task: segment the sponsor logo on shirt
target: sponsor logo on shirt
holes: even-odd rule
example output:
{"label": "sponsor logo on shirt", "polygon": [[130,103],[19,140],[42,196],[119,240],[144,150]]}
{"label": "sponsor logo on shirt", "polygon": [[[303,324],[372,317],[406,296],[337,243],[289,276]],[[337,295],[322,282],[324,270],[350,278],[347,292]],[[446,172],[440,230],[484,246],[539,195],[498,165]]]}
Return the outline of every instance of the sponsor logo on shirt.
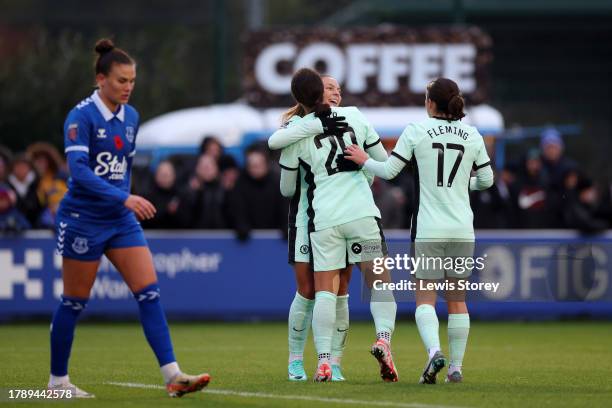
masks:
{"label": "sponsor logo on shirt", "polygon": [[102,128],[99,128],[96,137],[100,139],[105,139],[107,137],[106,133],[106,129]]}
{"label": "sponsor logo on shirt", "polygon": [[124,156],[120,161],[117,155],[113,155],[109,152],[102,152],[97,155],[96,159],[97,165],[94,170],[95,175],[100,176],[105,176],[109,174],[108,180],[124,180],[128,165]]}

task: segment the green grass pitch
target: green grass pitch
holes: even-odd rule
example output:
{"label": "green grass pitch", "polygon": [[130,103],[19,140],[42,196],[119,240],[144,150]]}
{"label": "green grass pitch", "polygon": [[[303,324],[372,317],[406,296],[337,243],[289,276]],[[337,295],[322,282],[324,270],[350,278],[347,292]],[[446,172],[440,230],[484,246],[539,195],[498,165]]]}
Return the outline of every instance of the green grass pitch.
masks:
{"label": "green grass pitch", "polygon": [[[84,323],[78,327],[71,362],[71,379],[79,386],[96,395],[96,399],[65,402],[6,401],[7,388],[44,388],[48,378],[48,323],[0,325],[0,384],[3,394],[0,406],[37,407],[50,404],[57,406],[160,407],[164,406],[253,407],[355,407],[380,406],[425,408],[430,407],[596,407],[612,405],[612,324],[604,322],[505,323],[473,322],[464,365],[465,383],[459,384],[418,385],[417,381],[425,361],[425,353],[413,321],[398,321],[392,345],[401,381],[392,384],[384,383],[379,378],[377,364],[368,351],[373,339],[374,330],[371,323],[353,323],[343,363],[344,373],[348,380],[344,383],[291,383],[286,380],[286,326],[280,323],[229,324],[209,323],[171,323],[171,330],[178,360],[183,370],[190,373],[209,371],[213,380],[204,393],[187,395],[180,400],[169,399],[161,388],[161,376],[138,324]],[[311,338],[306,351],[307,372],[311,378],[316,366]],[[443,348],[448,357],[445,326],[441,325]],[[137,383],[137,388],[108,384],[112,383]],[[153,385],[146,389],[138,384]]]}

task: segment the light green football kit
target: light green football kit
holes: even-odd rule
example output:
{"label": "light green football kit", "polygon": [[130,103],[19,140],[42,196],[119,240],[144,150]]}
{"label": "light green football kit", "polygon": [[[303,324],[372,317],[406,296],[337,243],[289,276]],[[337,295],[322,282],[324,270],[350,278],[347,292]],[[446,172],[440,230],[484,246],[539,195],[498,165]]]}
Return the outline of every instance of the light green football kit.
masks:
{"label": "light green football kit", "polygon": [[[309,263],[311,250],[310,241],[308,234],[308,216],[306,212],[308,207],[308,201],[306,196],[308,185],[304,178],[305,174],[304,170],[298,166],[295,192],[291,199],[289,207],[288,224],[288,261],[291,265],[297,262]],[[278,130],[271,136],[268,142],[270,148],[274,150],[284,148],[306,137],[323,132],[321,121],[300,121],[301,116],[293,116]]]}
{"label": "light green football kit", "polygon": [[[396,176],[405,165],[412,163],[416,181],[415,212],[412,217],[411,238],[415,242],[413,255],[422,255],[434,257],[469,257],[473,255],[474,241],[473,216],[469,199],[469,190],[481,190],[490,187],[493,182],[493,175],[483,139],[478,130],[457,120],[453,121],[436,118],[430,118],[419,123],[408,125],[401,135],[387,162],[381,162],[368,159],[364,167],[381,178],[390,179]],[[436,267],[438,263],[430,268],[419,268],[416,273],[417,277],[423,279],[436,279],[444,277],[444,270]],[[454,270],[446,270],[448,276],[467,278],[471,272],[464,272],[459,276],[453,276]],[[471,177],[471,170],[476,170],[476,177]]]}
{"label": "light green football kit", "polygon": [[[288,261],[291,265],[297,262],[308,263],[310,261],[311,248],[308,227],[308,217],[307,213],[308,205],[308,200],[306,195],[308,186],[304,179],[305,170],[299,166],[296,184],[295,193],[291,198],[289,209],[288,230]],[[268,141],[269,147],[273,150],[285,148],[307,137],[323,133],[323,128],[320,120],[314,120],[300,121],[301,116],[293,116],[279,129],[271,135]],[[369,185],[372,184],[374,176],[366,170],[362,170],[368,180]],[[374,149],[374,152],[371,151],[373,147],[370,147],[370,154],[376,154],[381,155],[380,149]],[[384,157],[379,157],[380,161],[386,159],[386,152]]]}
{"label": "light green football kit", "polygon": [[[281,186],[283,195],[295,197],[299,191],[299,198],[306,197],[306,217],[315,271],[324,271],[344,268],[348,262],[355,263],[369,261],[386,253],[386,247],[379,221],[380,213],[374,202],[367,175],[361,170],[343,171],[336,161],[348,144],[356,144],[368,150],[372,155],[382,159],[386,158],[386,153],[380,142],[379,136],[358,109],[354,107],[332,108],[335,114],[345,117],[351,128],[341,138],[324,134],[320,121],[313,113],[291,122],[290,126],[300,126],[309,130],[311,135],[314,126],[320,127],[318,135],[303,138],[283,150],[280,160],[282,171],[282,181]],[[302,191],[299,171],[303,170],[306,189]],[[299,206],[296,218],[296,228],[298,225],[299,211],[305,207]],[[298,253],[296,240],[295,255]]]}
{"label": "light green football kit", "polygon": [[[385,160],[387,156],[377,134],[357,108],[332,108],[333,114],[345,117],[350,127],[341,137],[324,134],[321,121],[311,113],[291,124],[294,134],[304,134],[303,139],[283,149],[280,161],[281,169],[281,193],[285,196],[294,196],[297,192],[306,199],[306,210],[307,228],[311,245],[314,271],[328,271],[342,269],[349,263],[365,262],[386,255],[386,246],[380,223],[380,213],[374,202],[370,188],[371,177],[362,169],[352,169],[340,166],[338,160],[343,158],[345,147],[350,144],[360,145],[376,160]],[[335,342],[341,337],[334,334],[342,329],[345,334],[348,329],[348,298],[325,291],[316,291],[312,314],[312,327],[320,368],[331,360],[332,378],[343,379],[339,372],[339,361],[335,355],[335,349],[342,349]],[[378,338],[384,338],[390,341],[395,322],[396,304],[391,293],[385,293],[379,296],[372,296],[370,306]],[[299,171],[304,171],[303,181],[307,187],[305,193],[300,189],[301,183]],[[278,141],[272,136],[268,142],[271,147]],[[337,325],[340,320],[347,325],[343,328]]]}

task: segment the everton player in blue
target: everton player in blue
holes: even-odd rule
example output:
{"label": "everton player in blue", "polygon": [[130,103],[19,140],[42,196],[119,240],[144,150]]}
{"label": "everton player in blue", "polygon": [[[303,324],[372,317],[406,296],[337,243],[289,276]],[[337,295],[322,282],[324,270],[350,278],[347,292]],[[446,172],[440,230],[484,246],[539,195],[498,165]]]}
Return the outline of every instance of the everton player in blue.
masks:
{"label": "everton player in blue", "polygon": [[167,323],[160,302],[160,292],[150,252],[138,220],[151,219],[155,214],[155,207],[144,198],[129,194],[131,167],[140,117],[133,107],[127,104],[135,83],[135,61],[124,51],[115,47],[110,40],[102,39],[96,45],[95,77],[97,90],[71,110],[64,125],[66,154],[71,176],[68,192],[62,201],[57,216],[57,251],[62,257],[63,294],[51,325],[51,372],[48,389],[72,389],[77,397],[94,397],[71,383],[68,374],[68,365],[77,318],[86,306],[91,289],[94,283],[102,254],[106,255],[120,273],[136,299],[145,336],[157,358],[169,395],[175,397],[200,390],[211,380],[208,374],[193,376],[182,373],[176,361]]}

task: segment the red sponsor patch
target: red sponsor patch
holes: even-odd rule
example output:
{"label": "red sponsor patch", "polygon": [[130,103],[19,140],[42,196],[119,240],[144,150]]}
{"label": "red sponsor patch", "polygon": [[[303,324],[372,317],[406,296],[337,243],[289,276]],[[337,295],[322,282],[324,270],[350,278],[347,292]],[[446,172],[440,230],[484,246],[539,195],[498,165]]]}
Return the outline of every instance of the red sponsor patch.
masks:
{"label": "red sponsor patch", "polygon": [[114,137],[114,141],[116,149],[118,150],[122,150],[124,145],[124,143],[120,136],[119,135],[115,135]]}

